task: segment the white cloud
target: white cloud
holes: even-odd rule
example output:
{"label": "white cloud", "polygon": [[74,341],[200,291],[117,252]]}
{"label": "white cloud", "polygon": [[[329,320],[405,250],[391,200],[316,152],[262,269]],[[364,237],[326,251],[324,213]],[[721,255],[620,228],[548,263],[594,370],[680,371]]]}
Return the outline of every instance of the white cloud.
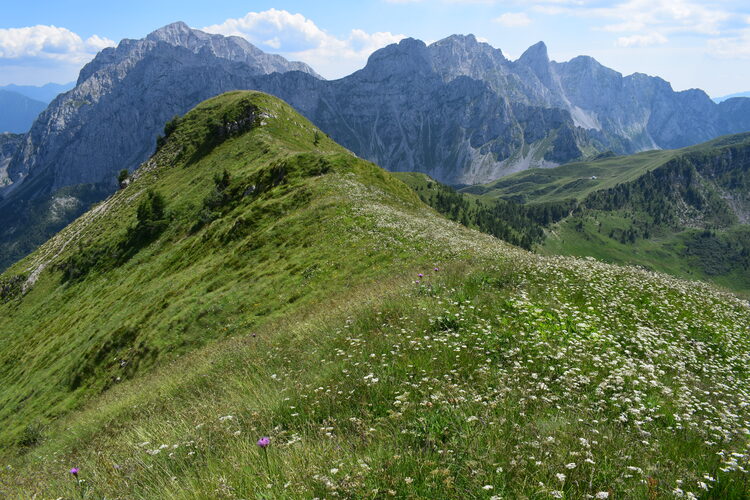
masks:
{"label": "white cloud", "polygon": [[659,33],[649,33],[651,34],[639,35],[634,35],[623,37],[619,37],[616,42],[617,46],[626,48],[629,47],[645,47],[654,45],[667,43],[668,39],[663,35]]}
{"label": "white cloud", "polygon": [[582,2],[552,1],[538,0],[533,8],[537,12],[549,14],[569,14],[587,18],[609,20],[599,29],[611,32],[641,32],[658,30],[662,33],[684,33],[708,35],[718,35],[724,23],[732,19],[732,13],[721,8],[719,3],[710,4],[693,0],[628,0],[616,2],[609,6],[600,7]]}
{"label": "white cloud", "polygon": [[719,34],[722,24],[730,18],[730,14],[716,7],[711,7],[689,0],[629,0],[610,7],[592,9],[592,15],[611,19],[616,22],[601,27],[606,31],[617,32],[633,32],[651,29],[657,29],[664,33],[674,33],[679,32],[695,34],[714,35]]}
{"label": "white cloud", "polygon": [[519,27],[528,26],[531,22],[531,20],[527,14],[523,12],[518,12],[516,13],[505,13],[498,17],[494,19],[494,21],[504,26],[509,27]]}
{"label": "white cloud", "polygon": [[10,83],[38,85],[50,82],[68,82],[75,79],[83,65],[92,59],[96,53],[106,47],[116,45],[112,40],[96,35],[84,39],[79,35],[65,28],[46,25],[37,25],[28,27],[0,29],[0,86]]}
{"label": "white cloud", "polygon": [[724,37],[713,39],[708,41],[708,45],[709,53],[719,57],[728,59],[737,58],[750,59],[750,29],[744,29],[734,36]]}
{"label": "white cloud", "polygon": [[253,44],[279,53],[290,59],[304,61],[326,77],[333,78],[344,76],[363,66],[371,52],[402,39],[404,35],[382,32],[368,33],[359,29],[353,29],[344,37],[339,38],[319,28],[314,22],[300,14],[272,8],[261,12],[251,12],[240,18],[228,19],[223,23],[202,28],[206,32],[244,37]]}
{"label": "white cloud", "polygon": [[[536,5],[532,8],[536,12],[551,15],[565,14],[602,22],[595,30],[621,34],[615,41],[615,45],[622,47],[643,47],[667,43],[670,35],[679,34],[711,38],[727,33],[727,26],[741,17],[733,6],[734,2],[722,1],[709,2],[696,0],[621,0],[606,6],[599,6],[595,3],[579,1],[575,3],[562,0],[536,0]],[[722,37],[723,42],[708,41],[709,45],[727,47],[736,42]]]}
{"label": "white cloud", "polygon": [[106,47],[114,45],[112,40],[95,35],[84,40],[77,34],[65,28],[43,25],[29,27],[0,29],[0,59],[38,59],[55,60],[65,63],[82,64],[91,59],[97,52]]}

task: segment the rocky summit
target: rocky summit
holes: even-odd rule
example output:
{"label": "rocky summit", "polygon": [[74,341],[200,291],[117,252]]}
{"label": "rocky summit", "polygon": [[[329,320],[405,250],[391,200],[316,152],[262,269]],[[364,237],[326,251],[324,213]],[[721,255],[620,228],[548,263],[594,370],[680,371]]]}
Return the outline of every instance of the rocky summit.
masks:
{"label": "rocky summit", "polygon": [[153,152],[153,141],[166,122],[176,114],[182,114],[199,102],[224,91],[245,86],[248,76],[282,71],[302,71],[317,76],[313,70],[303,63],[292,63],[279,56],[265,54],[241,38],[206,34],[178,22],[155,31],[142,40],[124,40],[115,48],[107,48],[81,70],[76,87],[58,97],[35,123],[18,155],[9,168],[9,176],[16,185],[27,176],[50,176],[50,190],[77,184],[105,182],[114,185],[111,175],[121,168],[134,168]]}

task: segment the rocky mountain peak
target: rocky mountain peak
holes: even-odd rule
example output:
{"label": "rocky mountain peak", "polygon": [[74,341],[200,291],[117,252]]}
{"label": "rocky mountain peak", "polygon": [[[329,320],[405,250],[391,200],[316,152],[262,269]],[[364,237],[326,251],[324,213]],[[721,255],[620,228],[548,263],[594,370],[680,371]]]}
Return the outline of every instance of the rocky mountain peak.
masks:
{"label": "rocky mountain peak", "polygon": [[[291,62],[278,55],[267,54],[240,37],[227,37],[193,29],[183,22],[176,22],[163,27],[138,40],[124,39],[115,47],[106,48],[81,70],[77,86],[54,101],[35,122],[21,151],[8,167],[8,176],[15,183],[33,172],[45,171],[53,179],[49,185],[52,189],[79,183],[86,179],[98,183],[111,181],[113,169],[123,166],[134,167],[150,154],[154,139],[171,115],[183,113],[202,100],[225,91],[248,87],[252,78],[270,74],[298,71],[320,78],[309,66],[300,62]],[[117,133],[101,125],[116,115],[128,116],[127,124]],[[74,130],[77,140],[70,144],[70,130]],[[135,101],[141,106],[137,111],[132,107]],[[0,192],[10,189],[0,187]]]}
{"label": "rocky mountain peak", "polygon": [[591,56],[582,55],[575,57],[566,63],[564,63],[568,68],[582,74],[600,75],[612,78],[622,78],[622,74],[614,70],[604,66]]}
{"label": "rocky mountain peak", "polygon": [[528,48],[517,61],[532,67],[542,64],[549,64],[549,58],[546,44],[542,41],[540,41]]}
{"label": "rocky mountain peak", "polygon": [[430,47],[449,47],[453,48],[460,47],[471,50],[479,47],[480,43],[473,34],[464,35],[460,34],[454,34],[431,44]]}
{"label": "rocky mountain peak", "polygon": [[369,58],[366,67],[358,73],[369,78],[383,79],[390,76],[428,72],[433,71],[426,45],[423,41],[412,38],[405,38],[398,43],[389,45],[374,52]]}
{"label": "rocky mountain peak", "polygon": [[489,75],[499,75],[506,74],[510,63],[504,56],[501,50],[494,48],[487,43],[478,41],[473,34],[467,35],[453,35],[433,43],[428,48],[434,70],[442,76],[444,80],[449,81],[461,76],[467,76],[487,82],[493,78]]}
{"label": "rocky mountain peak", "polygon": [[[523,74],[529,71],[538,78],[539,82],[545,87],[544,89],[536,88],[535,91],[541,95],[543,95],[545,100],[550,100],[550,104],[557,101],[552,95],[549,95],[550,89],[554,94],[559,93],[556,88],[556,84],[553,75],[546,44],[540,41],[527,49],[516,62],[515,66],[520,69],[520,73]],[[523,79],[528,81],[528,76]]]}
{"label": "rocky mountain peak", "polygon": [[466,35],[453,35],[433,43],[428,47],[433,55],[449,53],[461,58],[465,60],[480,57],[488,57],[502,63],[508,62],[500,49],[497,49],[485,42],[481,42],[472,34]]}
{"label": "rocky mountain peak", "polygon": [[179,45],[186,46],[189,39],[194,37],[204,39],[209,37],[209,35],[198,30],[193,30],[186,23],[179,21],[167,25],[160,28],[147,35],[146,39],[156,41],[164,41],[174,45]]}

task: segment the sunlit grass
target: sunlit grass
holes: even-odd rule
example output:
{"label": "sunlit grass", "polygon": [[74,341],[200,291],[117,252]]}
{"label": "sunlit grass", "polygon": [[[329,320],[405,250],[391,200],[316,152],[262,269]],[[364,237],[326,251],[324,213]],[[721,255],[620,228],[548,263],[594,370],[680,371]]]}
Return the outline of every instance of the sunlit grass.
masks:
{"label": "sunlit grass", "polygon": [[[165,163],[116,196],[96,226],[112,231],[86,235],[87,241],[105,238],[128,226],[140,181],[160,188],[175,209],[175,220],[160,239],[117,269],[95,269],[80,283],[63,284],[53,266],[43,272],[29,294],[3,308],[0,331],[16,332],[2,338],[2,397],[16,406],[5,407],[0,495],[9,498],[372,498],[748,498],[750,397],[747,368],[750,364],[750,308],[747,303],[713,288],[637,269],[610,266],[594,260],[535,256],[440,218],[391,176],[333,146],[320,153],[331,165],[326,174],[307,176],[312,128],[296,127],[277,157],[252,159],[259,144],[239,138],[217,147],[196,165]],[[227,167],[237,182],[257,178],[270,165],[284,164],[289,179],[258,198],[249,198],[197,229],[191,229],[214,176]],[[118,349],[73,392],[66,385],[69,374],[94,358],[119,324],[138,328],[137,342]],[[57,247],[54,241],[10,272],[38,264]],[[22,446],[12,440],[35,417],[41,426],[28,429],[37,440]],[[275,108],[278,116],[303,121],[283,108]],[[271,442],[265,450],[256,443],[267,435]]]}

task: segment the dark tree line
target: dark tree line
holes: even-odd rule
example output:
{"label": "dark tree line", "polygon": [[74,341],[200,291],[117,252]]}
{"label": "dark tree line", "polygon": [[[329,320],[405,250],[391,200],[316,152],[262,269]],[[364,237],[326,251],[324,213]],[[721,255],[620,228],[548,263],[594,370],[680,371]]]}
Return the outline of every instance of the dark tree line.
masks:
{"label": "dark tree line", "polygon": [[515,245],[530,249],[544,238],[544,227],[556,222],[567,216],[575,206],[574,201],[528,205],[524,205],[501,199],[491,200],[483,200],[473,199],[446,186],[435,182],[430,182],[425,186],[419,186],[416,190],[422,200],[447,217],[469,227],[473,227]]}

